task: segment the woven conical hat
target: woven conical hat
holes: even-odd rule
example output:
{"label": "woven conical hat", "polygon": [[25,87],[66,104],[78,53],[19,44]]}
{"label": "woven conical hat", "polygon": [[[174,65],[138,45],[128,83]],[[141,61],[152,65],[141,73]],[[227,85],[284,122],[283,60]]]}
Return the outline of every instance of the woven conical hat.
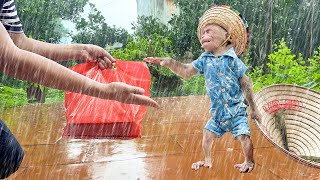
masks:
{"label": "woven conical hat", "polygon": [[220,26],[226,30],[231,36],[231,40],[230,40],[234,47],[237,55],[241,55],[246,49],[247,39],[247,35],[246,28],[241,19],[240,16],[233,11],[231,9],[219,6],[214,6],[206,11],[200,19],[198,27],[198,37],[200,41],[202,29],[207,25],[210,24],[215,24]]}
{"label": "woven conical hat", "polygon": [[[306,88],[292,85],[278,84],[261,89],[256,95],[256,103],[262,115],[262,120],[261,124],[256,123],[263,134],[268,140],[287,155],[304,164],[305,164],[320,168],[320,97],[320,93]],[[281,134],[282,131],[279,127],[279,115],[282,116],[286,131],[286,138],[285,140]]]}

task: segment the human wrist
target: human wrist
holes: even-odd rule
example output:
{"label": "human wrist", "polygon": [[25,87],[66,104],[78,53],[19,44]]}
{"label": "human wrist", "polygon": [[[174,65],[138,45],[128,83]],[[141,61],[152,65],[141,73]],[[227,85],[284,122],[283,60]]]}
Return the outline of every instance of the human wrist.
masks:
{"label": "human wrist", "polygon": [[76,50],[73,52],[76,52],[76,57],[77,57],[76,59],[85,61],[87,59],[88,49],[89,49],[88,45],[84,44],[75,44],[75,47],[72,49]]}
{"label": "human wrist", "polygon": [[103,86],[105,86],[105,84],[98,82],[88,78],[83,87],[83,92],[81,93],[86,94],[87,94],[87,95],[96,97],[100,98],[104,98],[102,97],[106,96],[104,91],[104,89],[107,89]]}

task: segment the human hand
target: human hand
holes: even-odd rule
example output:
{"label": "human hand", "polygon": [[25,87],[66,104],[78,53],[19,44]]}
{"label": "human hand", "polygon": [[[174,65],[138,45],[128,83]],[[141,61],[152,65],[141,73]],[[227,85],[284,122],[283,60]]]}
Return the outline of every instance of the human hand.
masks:
{"label": "human hand", "polygon": [[82,54],[82,60],[84,60],[88,62],[97,62],[98,65],[100,69],[111,69],[115,64],[116,60],[107,52],[102,48],[98,46],[89,44],[84,46],[84,51]]}
{"label": "human hand", "polygon": [[171,58],[164,58],[152,57],[151,57],[144,58],[144,61],[147,62],[160,65],[163,66],[168,66],[173,63],[174,60]]}
{"label": "human hand", "polygon": [[150,98],[144,95],[145,91],[143,88],[133,86],[120,82],[113,82],[108,84],[107,85],[108,99],[114,100],[128,104],[133,104],[151,106],[151,107],[160,108],[160,105],[156,102]]}

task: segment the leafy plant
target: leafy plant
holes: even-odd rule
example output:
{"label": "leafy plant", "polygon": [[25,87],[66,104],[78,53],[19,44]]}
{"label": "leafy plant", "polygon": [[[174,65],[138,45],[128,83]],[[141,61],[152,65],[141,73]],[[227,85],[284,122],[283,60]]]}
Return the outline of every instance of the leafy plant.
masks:
{"label": "leafy plant", "polygon": [[5,108],[9,108],[23,105],[27,103],[26,92],[22,89],[16,89],[0,84],[0,107]]}
{"label": "leafy plant", "polygon": [[263,74],[263,66],[254,68],[253,72],[249,73],[252,78],[254,82],[254,90],[256,91],[266,86],[273,84],[282,83],[293,84],[319,90],[320,85],[319,80],[319,49],[315,53],[314,59],[309,58],[306,64],[301,54],[297,56],[292,53],[290,47],[289,49],[285,42],[283,38],[279,43],[274,45],[275,51],[268,56],[269,61],[267,64],[268,69],[268,73]]}
{"label": "leafy plant", "polygon": [[205,79],[203,75],[197,75],[187,80],[183,80],[183,84],[181,88],[181,94],[179,95],[202,95],[206,94],[206,92]]}
{"label": "leafy plant", "polygon": [[308,78],[308,83],[304,85],[304,86],[315,89],[316,90],[320,91],[320,46],[314,53],[314,57],[312,58],[308,58],[309,66],[307,66]]}
{"label": "leafy plant", "polygon": [[46,103],[62,102],[64,101],[64,92],[63,90],[59,90],[50,88],[48,88],[48,91],[46,97]]}

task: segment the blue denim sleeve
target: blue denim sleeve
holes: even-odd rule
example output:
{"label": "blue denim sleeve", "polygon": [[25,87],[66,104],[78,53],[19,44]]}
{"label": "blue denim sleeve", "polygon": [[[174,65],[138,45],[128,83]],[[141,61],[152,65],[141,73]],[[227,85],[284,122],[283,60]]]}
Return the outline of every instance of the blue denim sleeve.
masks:
{"label": "blue denim sleeve", "polygon": [[238,58],[235,58],[235,67],[234,71],[236,75],[236,76],[238,79],[243,77],[245,74],[247,70],[247,68],[243,62]]}
{"label": "blue denim sleeve", "polygon": [[199,74],[204,74],[204,70],[203,63],[204,65],[203,60],[203,58],[199,57],[199,58],[193,61],[192,64],[193,66]]}

